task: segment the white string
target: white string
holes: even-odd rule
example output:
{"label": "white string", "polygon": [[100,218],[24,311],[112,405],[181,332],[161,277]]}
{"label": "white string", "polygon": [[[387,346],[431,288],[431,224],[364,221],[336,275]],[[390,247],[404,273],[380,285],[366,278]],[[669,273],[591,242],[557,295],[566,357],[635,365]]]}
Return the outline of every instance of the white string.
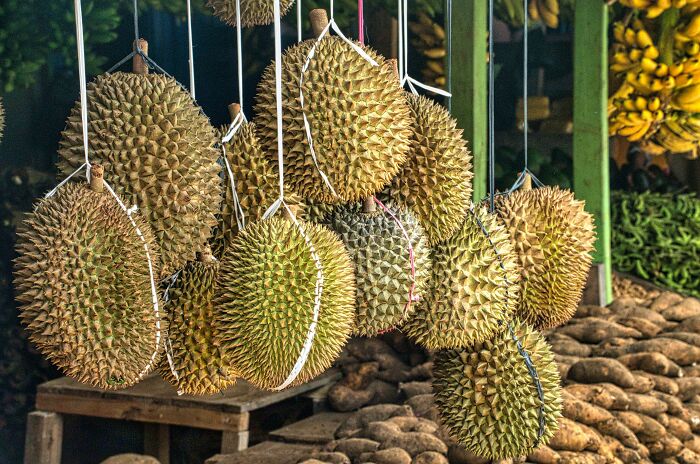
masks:
{"label": "white string", "polygon": [[451,92],[432,86],[422,83],[409,75],[408,68],[409,53],[408,46],[408,9],[407,0],[398,0],[399,32],[399,74],[402,86],[408,85],[409,89],[413,94],[418,95],[417,86],[423,89],[448,98],[452,97]]}
{"label": "white string", "polygon": [[241,205],[237,192],[235,177],[233,172],[227,155],[226,144],[230,142],[234,136],[246,121],[246,119],[241,108],[241,110],[234,118],[228,131],[221,140],[221,144],[224,164],[228,175],[232,192],[234,212],[239,231],[245,229],[245,214]]}
{"label": "white string", "polygon": [[[85,67],[84,36],[81,0],[74,0],[78,61],[80,85],[81,111],[83,139],[83,146],[85,154],[85,163],[72,173],[55,188],[46,195],[46,199],[55,194],[59,187],[63,185],[76,174],[85,168],[88,181],[90,177],[90,166],[88,144],[87,82]],[[148,363],[138,376],[139,380],[152,371],[155,365],[160,349],[162,333],[159,303],[153,267],[152,259],[148,245],[143,234],[131,215],[137,210],[136,206],[127,208],[104,178],[103,181],[104,186],[127,216],[144,248],[149,270],[152,303],[156,322],[155,349]],[[170,355],[167,356],[176,379],[180,377],[175,370]]]}
{"label": "white string", "polygon": [[297,43],[301,42],[303,38],[302,27],[302,0],[297,0],[296,18],[297,28]]}
{"label": "white string", "polygon": [[282,112],[282,97],[281,32],[280,0],[274,0],[275,65],[275,85],[277,125],[277,151],[279,175],[279,188],[280,196],[268,209],[263,216],[263,219],[267,219],[283,205],[286,210],[291,221],[295,224],[309,249],[317,271],[317,277],[314,292],[314,303],[312,321],[308,329],[306,338],[298,357],[287,378],[274,390],[278,391],[287,387],[297,378],[307,361],[315,336],[322,299],[324,280],[323,266],[320,259],[310,238],[306,233],[303,227],[297,220],[292,210],[284,201],[284,174]]}
{"label": "white string", "polygon": [[196,99],[195,81],[194,62],[193,39],[192,26],[191,0],[187,0],[186,4],[187,12],[188,45],[189,57],[189,66],[190,88],[190,92],[194,101]]}
{"label": "white string", "polygon": [[241,112],[243,112],[244,101],[243,88],[243,67],[242,44],[241,18],[240,13],[241,10],[240,5],[240,0],[236,0],[236,28],[237,50],[237,61],[238,94],[239,103],[241,106]]}

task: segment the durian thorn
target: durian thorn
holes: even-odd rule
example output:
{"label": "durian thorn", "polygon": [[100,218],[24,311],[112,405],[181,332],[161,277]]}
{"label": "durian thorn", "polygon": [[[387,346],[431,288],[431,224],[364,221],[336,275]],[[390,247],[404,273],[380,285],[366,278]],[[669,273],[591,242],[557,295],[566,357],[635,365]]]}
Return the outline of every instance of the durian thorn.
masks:
{"label": "durian thorn", "polygon": [[309,16],[311,24],[314,37],[318,38],[329,23],[328,16],[326,10],[318,8],[320,9],[314,9],[310,11]]}
{"label": "durian thorn", "polygon": [[90,168],[90,188],[95,192],[101,193],[104,188],[103,176],[104,177],[104,167],[98,164],[93,164]]}
{"label": "durian thorn", "polygon": [[521,189],[524,190],[532,190],[532,177],[530,173],[526,172],[524,176],[524,180]]}
{"label": "durian thorn", "polygon": [[241,111],[241,105],[238,103],[231,103],[228,107],[229,114],[231,121],[232,123]]}
{"label": "durian thorn", "polygon": [[[134,55],[132,63],[133,73],[138,74],[148,74],[149,70],[148,65],[144,59],[139,53]],[[139,50],[145,55],[148,55],[148,43],[145,39],[141,39],[135,40],[133,46],[134,51]]]}
{"label": "durian thorn", "polygon": [[376,210],[376,203],[373,196],[369,196],[363,200],[363,212],[366,213],[374,213]]}
{"label": "durian thorn", "polygon": [[201,263],[210,263],[214,261],[215,259],[212,252],[211,248],[209,245],[205,245],[204,249],[202,251],[198,252],[197,253],[197,261]]}
{"label": "durian thorn", "polygon": [[398,65],[398,61],[396,58],[392,58],[385,61],[385,65],[393,70],[394,75],[396,79],[400,82],[401,78],[401,76],[399,76]]}

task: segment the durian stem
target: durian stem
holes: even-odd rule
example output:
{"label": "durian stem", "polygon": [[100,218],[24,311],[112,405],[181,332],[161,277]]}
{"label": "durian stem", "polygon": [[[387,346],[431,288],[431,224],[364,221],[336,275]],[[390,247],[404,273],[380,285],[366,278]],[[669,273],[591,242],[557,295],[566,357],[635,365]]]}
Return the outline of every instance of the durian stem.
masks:
{"label": "durian stem", "polygon": [[284,214],[287,219],[292,219],[292,214],[296,217],[299,213],[299,205],[288,205],[284,210]]}
{"label": "durian stem", "polygon": [[[138,74],[148,74],[149,70],[148,66],[143,57],[138,54],[134,55],[132,63],[133,73]],[[134,50],[140,49],[144,55],[148,55],[148,42],[144,39],[139,39],[136,41],[134,41]]]}
{"label": "durian stem", "polygon": [[329,22],[328,16],[326,10],[322,9],[314,9],[310,11],[309,16],[311,24],[314,37],[318,38],[326,27]]}
{"label": "durian stem", "polygon": [[204,249],[204,250],[197,253],[197,261],[203,263],[210,263],[214,261],[215,259],[212,252],[211,247],[207,245]]}
{"label": "durian stem", "polygon": [[233,103],[229,105],[228,104],[228,109],[231,121],[232,123],[241,111],[241,105],[238,103]]}
{"label": "durian stem", "polygon": [[103,166],[97,164],[93,164],[90,169],[90,188],[95,192],[101,193],[104,189],[104,181],[103,183],[104,170]]}
{"label": "durian stem", "polygon": [[363,212],[368,213],[374,213],[376,210],[376,203],[373,196],[372,196],[365,198],[363,201]]}
{"label": "durian stem", "polygon": [[392,69],[397,80],[398,81],[400,82],[401,78],[399,74],[398,65],[398,61],[396,58],[386,59],[385,64],[386,66],[391,68]]}
{"label": "durian stem", "polygon": [[532,190],[532,178],[531,174],[526,172],[525,175],[523,183],[521,189],[524,190]]}

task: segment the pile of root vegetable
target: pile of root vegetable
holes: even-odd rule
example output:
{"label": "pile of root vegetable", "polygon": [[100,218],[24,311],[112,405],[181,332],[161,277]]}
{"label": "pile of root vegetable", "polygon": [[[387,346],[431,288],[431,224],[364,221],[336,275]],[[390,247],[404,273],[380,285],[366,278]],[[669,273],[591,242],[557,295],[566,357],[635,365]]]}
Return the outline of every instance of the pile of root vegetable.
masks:
{"label": "pile of root vegetable", "polygon": [[[512,461],[547,464],[560,463],[700,463],[700,301],[673,293],[646,289],[629,281],[616,279],[615,289],[626,294],[607,307],[581,306],[576,315],[568,324],[545,333],[555,353],[564,386],[564,408],[559,430],[547,446],[542,446],[528,456]],[[490,462],[465,452],[440,426],[431,391],[429,353],[415,350],[400,334],[388,334],[379,339],[357,339],[351,343],[340,361],[345,377],[329,391],[329,403],[333,409],[345,411],[361,407],[336,431],[336,440],[302,462],[306,464],[481,464]]]}

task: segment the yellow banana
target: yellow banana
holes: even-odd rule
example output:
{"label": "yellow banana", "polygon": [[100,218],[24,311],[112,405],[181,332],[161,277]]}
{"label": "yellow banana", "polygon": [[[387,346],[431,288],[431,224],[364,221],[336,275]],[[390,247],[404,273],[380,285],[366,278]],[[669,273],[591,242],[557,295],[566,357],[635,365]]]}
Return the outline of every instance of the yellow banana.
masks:
{"label": "yellow banana", "polygon": [[647,58],[649,58],[655,60],[659,57],[660,54],[658,48],[652,45],[647,47],[643,50],[643,56]]}
{"label": "yellow banana", "polygon": [[424,56],[434,59],[443,58],[446,56],[446,49],[444,48],[433,48],[422,51]]}
{"label": "yellow banana", "polygon": [[647,102],[647,109],[653,112],[658,111],[661,105],[661,101],[659,97],[652,97],[654,98],[650,98]]}
{"label": "yellow banana", "polygon": [[677,93],[674,97],[674,102],[680,105],[686,105],[693,104],[700,101],[700,84],[697,84],[686,87]]}
{"label": "yellow banana", "polygon": [[649,33],[643,29],[636,32],[636,43],[639,48],[644,48],[653,45],[653,41]]}
{"label": "yellow banana", "polygon": [[680,31],[687,36],[692,38],[700,34],[700,14],[695,14],[691,19],[688,24],[685,28]]}

